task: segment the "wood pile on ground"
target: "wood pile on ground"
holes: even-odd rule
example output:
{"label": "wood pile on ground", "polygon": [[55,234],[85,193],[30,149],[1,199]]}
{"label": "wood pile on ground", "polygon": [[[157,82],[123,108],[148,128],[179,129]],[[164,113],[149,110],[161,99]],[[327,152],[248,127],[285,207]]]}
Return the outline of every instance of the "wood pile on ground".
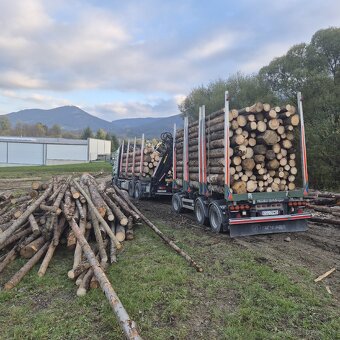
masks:
{"label": "wood pile on ground", "polygon": [[[291,190],[296,189],[296,179],[298,172],[296,160],[297,156],[294,141],[300,120],[295,107],[289,104],[282,107],[277,106],[273,107],[269,104],[258,102],[251,106],[238,110],[234,109],[229,112],[230,154],[230,176],[232,192],[239,194],[254,192],[273,192]],[[224,193],[224,109],[205,116],[205,121],[207,176],[208,187],[211,192]],[[198,120],[189,124],[188,138],[189,146],[189,174],[190,184],[194,187],[199,187],[198,133],[199,127]],[[178,185],[182,186],[183,174],[183,153],[184,129],[177,131],[176,138],[176,158]]]}
{"label": "wood pile on ground", "polygon": [[312,217],[310,220],[314,222],[321,223],[340,225],[340,193],[325,192],[315,191],[310,191],[307,200],[307,207],[312,210]]}
{"label": "wood pile on ground", "polygon": [[146,178],[148,178],[152,176],[161,158],[161,156],[158,150],[158,143],[154,143],[150,141],[147,141],[144,146],[143,152],[142,150],[142,146],[140,142],[134,147],[134,144],[126,143],[122,144],[123,150],[121,161],[121,176],[127,178],[131,178],[135,176],[140,176]]}
{"label": "wood pile on ground", "polygon": [[13,261],[19,256],[28,260],[23,267],[5,283],[3,290],[13,289],[33,267],[40,262],[39,277],[44,276],[58,246],[63,243],[74,254],[73,265],[67,274],[69,278],[76,283],[78,296],[84,295],[92,288],[101,287],[118,319],[127,339],[140,339],[135,325],[128,315],[111,285],[105,273],[109,265],[117,262],[117,255],[122,247],[123,242],[134,238],[134,225],[142,221],[161,237],[168,245],[187,260],[198,271],[203,271],[191,258],[141,213],[129,199],[126,194],[117,187],[111,185],[111,181],[98,183],[94,177],[88,174],[84,174],[77,179],[70,177],[54,177],[47,183],[33,182],[31,190],[15,198],[10,190],[0,194],[0,273]]}

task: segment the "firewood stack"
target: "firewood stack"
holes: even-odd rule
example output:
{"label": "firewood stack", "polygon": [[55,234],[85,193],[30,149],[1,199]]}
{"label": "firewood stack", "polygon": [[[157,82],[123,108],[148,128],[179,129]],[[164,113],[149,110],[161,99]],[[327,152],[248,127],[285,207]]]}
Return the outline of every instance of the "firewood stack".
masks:
{"label": "firewood stack", "polygon": [[116,185],[111,186],[111,181],[98,183],[92,175],[84,174],[77,179],[70,177],[55,177],[45,184],[36,182],[32,183],[32,190],[14,198],[10,191],[0,194],[0,273],[13,261],[19,256],[28,260],[24,266],[4,284],[3,290],[9,290],[16,286],[29,271],[42,259],[37,275],[44,276],[59,244],[64,244],[73,255],[73,264],[67,274],[69,278],[76,283],[78,296],[85,295],[89,289],[101,287],[118,319],[127,339],[141,339],[136,328],[135,323],[131,320],[112,287],[105,273],[109,265],[117,262],[117,254],[124,240],[132,240],[134,236],[134,225],[141,220],[192,266],[198,271],[203,271],[191,257],[180,248],[139,211],[129,199],[127,193],[122,191]]}
{"label": "firewood stack", "polygon": [[[71,227],[71,220],[75,221],[84,237],[91,245],[92,250],[104,271],[108,265],[117,261],[116,253],[124,240],[132,240],[134,236],[133,231],[133,225],[141,220],[138,214],[132,210],[120,195],[115,190],[104,183],[98,184],[94,177],[88,174],[83,174],[78,182],[69,178],[54,178],[47,184],[33,182],[31,191],[13,199],[11,192],[4,192],[0,197],[1,216],[0,221],[0,250],[10,249],[8,253],[3,257],[0,266],[0,272],[12,261],[18,256],[32,260],[31,265],[15,275],[5,284],[4,289],[10,289],[19,283],[22,278],[32,267],[35,263],[44,258],[37,275],[44,276],[54,252],[60,242],[66,243],[67,249],[75,253],[73,266],[68,273],[69,278],[75,281],[78,286],[77,295],[84,295],[91,288],[99,286],[88,261],[87,261]],[[41,190],[45,190],[40,196]]]}
{"label": "firewood stack", "polygon": [[314,191],[310,191],[307,200],[307,207],[311,210],[312,214],[311,221],[319,223],[324,223],[329,224],[340,225],[340,193],[326,192]]}
{"label": "firewood stack", "polygon": [[[147,178],[152,176],[160,160],[160,154],[157,150],[157,145],[156,145],[150,141],[147,141],[144,146],[143,157],[141,157],[141,145],[139,144],[136,145],[135,158],[135,165],[133,170],[133,147],[131,144],[128,149],[127,145],[124,149],[122,160],[122,171],[121,176],[123,177],[130,178],[134,176],[140,176]],[[126,160],[128,160],[128,163],[126,167]],[[141,165],[141,160],[142,162],[142,168]]]}
{"label": "firewood stack", "polygon": [[[295,107],[289,104],[283,107],[272,107],[268,104],[258,103],[240,110],[233,110],[229,111],[230,135],[230,176],[232,192],[239,194],[254,192],[273,192],[289,190],[294,190],[296,186],[296,178],[298,171],[296,165],[296,150],[293,145],[294,137],[300,121]],[[206,116],[206,142],[207,176],[208,187],[211,192],[224,193],[224,109]],[[194,187],[199,187],[198,134],[198,121],[189,124],[189,172],[190,184]],[[183,141],[184,129],[177,131],[176,137],[177,181],[181,187],[183,176]]]}

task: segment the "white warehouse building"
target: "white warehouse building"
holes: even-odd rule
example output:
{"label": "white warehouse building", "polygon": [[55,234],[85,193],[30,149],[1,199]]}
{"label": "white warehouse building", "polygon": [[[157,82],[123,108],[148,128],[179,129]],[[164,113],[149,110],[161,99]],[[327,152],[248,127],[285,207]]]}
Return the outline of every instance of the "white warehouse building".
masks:
{"label": "white warehouse building", "polygon": [[110,157],[111,153],[111,141],[90,138],[86,140],[55,138],[15,137],[0,137],[0,166],[21,165],[44,165],[71,164],[88,162]]}

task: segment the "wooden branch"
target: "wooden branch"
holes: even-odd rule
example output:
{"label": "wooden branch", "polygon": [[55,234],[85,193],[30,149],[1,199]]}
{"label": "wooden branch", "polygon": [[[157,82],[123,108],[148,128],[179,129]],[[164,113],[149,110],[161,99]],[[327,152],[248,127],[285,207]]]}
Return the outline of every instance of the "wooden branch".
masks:
{"label": "wooden branch", "polygon": [[[94,274],[98,281],[102,290],[103,290],[113,310],[126,337],[130,339],[140,340],[141,338],[136,327],[135,323],[130,318],[125,309],[111,285],[106,275],[100,266],[91,248],[85,238],[82,234],[77,224],[74,219],[70,219],[70,225],[76,236],[79,243],[81,244],[83,251],[93,270]],[[82,193],[86,199],[87,194],[86,197],[83,192]]]}
{"label": "wooden branch", "polygon": [[[180,248],[171,240],[165,235],[147,218],[127,199],[125,199],[126,202],[130,202],[133,207],[134,211],[138,214],[145,223],[147,225],[160,237],[173,249],[180,255],[186,259],[192,267],[193,266],[198,272],[202,272],[203,270],[189,255]],[[121,197],[124,197],[120,189],[115,185],[114,184],[114,189],[119,193]]]}
{"label": "wooden branch", "polygon": [[321,275],[317,278],[313,281],[315,282],[318,282],[322,280],[328,276],[336,270],[335,266],[334,268],[333,268]]}

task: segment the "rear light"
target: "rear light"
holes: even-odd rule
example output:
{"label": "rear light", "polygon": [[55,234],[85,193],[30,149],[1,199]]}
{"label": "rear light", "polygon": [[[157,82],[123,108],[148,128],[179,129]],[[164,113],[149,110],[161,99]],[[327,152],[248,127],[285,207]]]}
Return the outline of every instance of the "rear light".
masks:
{"label": "rear light", "polygon": [[303,209],[299,208],[297,211],[297,213],[303,213]]}
{"label": "rear light", "polygon": [[290,206],[290,208],[293,204],[293,202],[288,202],[288,206]]}
{"label": "rear light", "polygon": [[293,204],[293,206],[298,206],[298,202],[294,201]]}
{"label": "rear light", "polygon": [[244,205],[240,205],[240,210],[244,210],[245,208],[245,206]]}
{"label": "rear light", "polygon": [[248,210],[250,209],[250,206],[249,205],[245,205],[245,209]]}
{"label": "rear light", "polygon": [[230,206],[230,208],[228,208],[232,211],[235,209],[234,206]]}
{"label": "rear light", "polygon": [[240,208],[237,204],[235,207],[234,205],[234,209],[238,211]]}

